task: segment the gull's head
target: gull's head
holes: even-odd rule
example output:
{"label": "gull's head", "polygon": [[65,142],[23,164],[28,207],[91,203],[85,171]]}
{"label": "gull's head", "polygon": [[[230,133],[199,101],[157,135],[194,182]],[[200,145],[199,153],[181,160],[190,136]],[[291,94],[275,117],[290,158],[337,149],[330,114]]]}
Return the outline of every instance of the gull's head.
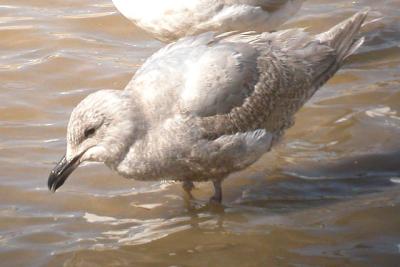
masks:
{"label": "gull's head", "polygon": [[51,172],[49,177],[48,184],[49,189],[54,192],[61,186],[72,172],[83,162],[100,162],[112,165],[121,160],[126,154],[137,135],[137,129],[135,130],[135,121],[132,103],[128,101],[121,91],[111,90],[102,90],[88,96],[82,101],[78,105],[72,112],[68,126],[67,133],[67,145],[66,154]]}

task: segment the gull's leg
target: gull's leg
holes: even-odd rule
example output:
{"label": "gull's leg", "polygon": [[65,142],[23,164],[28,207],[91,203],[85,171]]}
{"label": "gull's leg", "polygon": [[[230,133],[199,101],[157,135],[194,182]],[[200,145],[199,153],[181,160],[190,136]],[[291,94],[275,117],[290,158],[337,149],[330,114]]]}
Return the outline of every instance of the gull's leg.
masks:
{"label": "gull's leg", "polygon": [[222,188],[221,186],[222,180],[213,180],[214,190],[214,195],[210,198],[210,202],[213,203],[219,203],[219,205],[222,201]]}
{"label": "gull's leg", "polygon": [[189,197],[190,198],[192,199],[193,197],[191,193],[191,192],[194,187],[194,185],[192,181],[184,180],[182,186],[183,188]]}

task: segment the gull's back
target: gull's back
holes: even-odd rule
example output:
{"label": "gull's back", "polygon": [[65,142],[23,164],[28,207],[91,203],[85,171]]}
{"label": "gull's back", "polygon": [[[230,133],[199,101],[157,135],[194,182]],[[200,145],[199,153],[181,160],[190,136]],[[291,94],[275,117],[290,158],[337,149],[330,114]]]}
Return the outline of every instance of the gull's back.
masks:
{"label": "gull's back", "polygon": [[259,52],[256,48],[246,42],[224,42],[213,33],[206,33],[195,37],[188,37],[167,46],[149,58],[136,74],[125,90],[140,100],[144,108],[147,118],[160,121],[180,113],[187,113],[203,117],[228,113],[233,107],[241,105],[246,97],[250,95],[257,80],[257,59]]}
{"label": "gull's back", "polygon": [[213,33],[206,33],[198,36],[184,38],[165,47],[148,59],[134,77],[126,89],[126,93],[134,95],[141,103],[148,119],[156,124],[181,113],[200,119],[203,128],[215,136],[263,128],[271,132],[281,133],[292,124],[293,115],[315,92],[323,84],[336,72],[346,58],[358,48],[362,40],[356,43],[356,35],[367,13],[359,13],[351,18],[336,26],[329,31],[316,36],[312,36],[300,29],[294,29],[264,34],[250,33],[217,35]]}
{"label": "gull's back", "polygon": [[123,15],[134,22],[139,27],[143,29],[159,40],[166,42],[176,40],[184,36],[194,35],[209,31],[213,31],[221,33],[231,31],[246,31],[253,30],[258,32],[262,32],[274,30],[290,18],[297,12],[304,0],[148,0],[144,1],[140,0],[113,0],[114,4]]}

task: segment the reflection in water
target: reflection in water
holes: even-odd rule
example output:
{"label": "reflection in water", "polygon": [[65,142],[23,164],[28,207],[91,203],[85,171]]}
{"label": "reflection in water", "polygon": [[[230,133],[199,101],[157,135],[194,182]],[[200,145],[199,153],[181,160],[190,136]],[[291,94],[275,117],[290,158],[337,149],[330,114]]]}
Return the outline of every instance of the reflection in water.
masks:
{"label": "reflection in water", "polygon": [[179,183],[143,182],[126,180],[113,174],[101,164],[79,169],[56,196],[48,192],[45,182],[49,171],[61,156],[65,145],[65,129],[71,109],[88,94],[100,89],[124,87],[143,60],[163,45],[138,30],[114,10],[110,0],[61,1],[5,0],[0,6],[0,170],[0,261],[2,266],[291,266],[398,266],[400,237],[400,196],[399,192],[400,168],[400,89],[399,69],[400,65],[400,5],[398,1],[330,1],[308,0],[299,14],[288,26],[308,27],[313,32],[324,30],[365,6],[372,6],[372,18],[383,17],[381,25],[368,33],[366,44],[330,82],[298,114],[296,124],[287,134],[281,145],[247,170],[233,175],[224,183],[224,203],[222,207],[209,206],[207,201],[212,189],[209,184],[196,184],[195,201],[188,201]]}

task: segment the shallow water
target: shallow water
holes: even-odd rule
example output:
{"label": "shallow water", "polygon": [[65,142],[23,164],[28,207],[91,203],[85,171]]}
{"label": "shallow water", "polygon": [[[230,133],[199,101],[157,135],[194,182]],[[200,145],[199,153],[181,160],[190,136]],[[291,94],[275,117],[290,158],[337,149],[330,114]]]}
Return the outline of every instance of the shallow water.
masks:
{"label": "shallow water", "polygon": [[194,194],[198,200],[188,204],[179,184],[156,182],[149,183],[126,180],[117,176],[101,165],[80,168],[56,194],[49,193],[46,187],[48,173],[64,152],[66,124],[71,110],[86,95],[99,89],[123,88],[143,61],[162,45],[134,27],[116,12],[110,1],[102,0],[69,1],[3,0],[0,6],[0,266],[399,266],[400,256],[400,33],[400,0],[384,1],[308,1],[295,19],[284,27],[301,26],[315,32],[325,29],[366,6],[372,7],[371,18],[384,17],[380,25],[368,34],[366,44],[330,82],[320,90],[298,115],[296,124],[287,134],[281,144],[250,168],[229,178],[224,185],[224,205],[218,208],[208,206],[206,200],[213,190],[209,184],[198,184]]}

